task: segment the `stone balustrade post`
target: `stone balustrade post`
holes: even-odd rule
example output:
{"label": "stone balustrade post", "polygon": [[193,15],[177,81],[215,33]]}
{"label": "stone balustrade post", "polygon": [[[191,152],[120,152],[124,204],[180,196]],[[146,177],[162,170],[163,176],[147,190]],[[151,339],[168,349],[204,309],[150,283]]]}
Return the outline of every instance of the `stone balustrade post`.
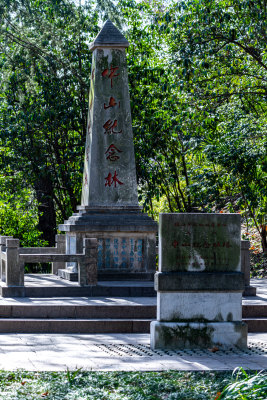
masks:
{"label": "stone balustrade post", "polygon": [[[59,254],[66,254],[66,235],[61,234],[57,234],[59,235],[56,235],[56,247],[58,251]],[[53,262],[52,265],[52,274],[53,274],[57,275],[59,269],[64,269],[65,267],[65,262]]]}
{"label": "stone balustrade post", "polygon": [[93,238],[85,238],[83,241],[83,252],[85,255],[85,260],[78,263],[78,281],[80,286],[93,286],[97,285],[97,239]]}
{"label": "stone balustrade post", "polygon": [[6,250],[6,241],[7,239],[11,239],[14,237],[10,236],[6,236],[2,235],[4,236],[0,236],[0,280],[3,282],[7,281],[6,280],[6,263],[2,258],[2,252],[5,252]]}
{"label": "stone balustrade post", "polygon": [[244,296],[256,296],[256,287],[254,287],[250,286],[250,241],[246,240],[241,240],[241,270],[244,274],[245,284],[245,289],[243,293]]}
{"label": "stone balustrade post", "polygon": [[6,285],[9,286],[24,286],[24,264],[19,263],[19,246],[20,242],[19,239],[6,239],[6,260],[7,258],[6,265]]}

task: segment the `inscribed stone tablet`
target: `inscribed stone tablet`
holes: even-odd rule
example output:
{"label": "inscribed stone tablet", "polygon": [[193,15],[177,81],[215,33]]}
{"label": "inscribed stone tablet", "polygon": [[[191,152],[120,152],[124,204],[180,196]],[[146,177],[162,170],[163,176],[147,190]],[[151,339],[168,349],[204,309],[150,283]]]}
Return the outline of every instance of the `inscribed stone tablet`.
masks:
{"label": "inscribed stone tablet", "polygon": [[240,234],[241,230],[240,225],[240,214],[196,214],[190,213],[176,214],[160,214],[159,223],[159,272],[180,271],[193,271],[197,272],[206,271],[240,271]]}

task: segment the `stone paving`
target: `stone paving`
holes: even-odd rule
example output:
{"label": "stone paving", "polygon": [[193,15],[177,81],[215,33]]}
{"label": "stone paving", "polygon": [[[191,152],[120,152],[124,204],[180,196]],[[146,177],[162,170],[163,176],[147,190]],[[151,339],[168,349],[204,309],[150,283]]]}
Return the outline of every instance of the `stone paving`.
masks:
{"label": "stone paving", "polygon": [[0,334],[0,369],[7,370],[23,369],[35,371],[57,371],[80,368],[87,370],[102,371],[120,370],[127,371],[143,371],[182,370],[198,371],[203,370],[233,370],[236,366],[241,366],[246,369],[259,370],[267,369],[267,334],[249,334],[249,348],[245,351],[234,349],[226,352],[220,351],[212,352],[210,348],[205,350],[163,351],[151,351],[149,345],[149,334],[31,334]]}
{"label": "stone paving", "polygon": [[[148,334],[20,334],[16,334],[0,334],[0,369],[8,370],[23,369],[35,371],[40,370],[57,371],[80,368],[87,370],[102,371],[118,370],[129,371],[158,371],[171,369],[196,371],[201,370],[233,370],[236,366],[241,366],[246,369],[258,370],[267,369],[267,333],[249,333],[248,350],[244,351],[236,349],[225,352],[220,351],[212,352],[211,349],[191,351],[152,351],[149,346],[150,339]],[[156,304],[156,298],[70,298],[67,302],[74,304],[114,304],[118,303],[131,304]],[[66,304],[66,299],[59,298],[47,299],[24,298],[16,299],[7,299],[1,298],[0,305],[21,303],[32,304]],[[243,299],[243,304],[254,303],[267,304],[267,280],[253,280],[252,284],[257,286],[257,297]]]}

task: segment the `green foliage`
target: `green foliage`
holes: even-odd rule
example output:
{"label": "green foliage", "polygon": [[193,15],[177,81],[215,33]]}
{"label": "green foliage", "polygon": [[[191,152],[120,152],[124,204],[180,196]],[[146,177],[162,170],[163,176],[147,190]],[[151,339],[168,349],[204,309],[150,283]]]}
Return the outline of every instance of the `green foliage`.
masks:
{"label": "green foliage", "polygon": [[76,399],[83,400],[87,399],[94,400],[126,400],[210,400],[214,400],[214,394],[229,382],[231,378],[231,373],[217,373],[201,372],[195,373],[174,371],[158,372],[88,372],[80,370],[68,371],[63,373],[50,372],[30,373],[25,371],[7,372],[0,372],[0,388],[1,390],[0,399],[11,400],[46,398],[48,400],[72,400]]}
{"label": "green foliage", "polygon": [[39,223],[45,239],[53,243],[57,223],[71,214],[79,199],[86,124],[88,82],[90,66],[90,56],[87,41],[96,34],[96,15],[78,7],[74,3],[67,1],[36,0],[7,2],[0,0],[0,18],[1,22],[0,41],[1,54],[0,65],[1,87],[2,91],[0,107],[0,144],[6,149],[10,149],[9,155],[2,159],[3,168],[7,163],[13,172],[23,172],[24,181],[33,188],[38,203]]}
{"label": "green foliage", "polygon": [[22,177],[18,174],[10,176],[7,175],[0,177],[0,234],[14,237],[20,239],[21,246],[43,246],[47,244],[44,240],[41,239],[41,233],[38,228],[38,224],[39,220],[37,212],[37,206],[36,201],[31,190],[27,188],[23,187]]}
{"label": "green foliage", "polygon": [[252,219],[262,237],[262,248],[266,250],[266,223],[264,219],[267,211],[266,186],[266,152],[267,146],[266,123],[267,58],[266,53],[266,2],[227,1],[223,0],[211,1],[190,0],[166,3],[160,2],[142,3],[123,2],[125,15],[131,21],[128,33],[131,46],[128,53],[134,129],[140,191],[145,207],[153,211],[153,202],[163,196],[168,200],[169,211],[191,211],[196,207],[210,213],[227,206],[230,212],[241,210],[244,216]]}
{"label": "green foliage", "polygon": [[267,163],[266,156],[267,143],[266,126],[267,59],[266,46],[266,1],[228,0],[145,1],[127,0],[98,0],[95,4],[89,0],[83,5],[67,0],[0,0],[0,72],[1,84],[0,107],[0,146],[4,151],[0,160],[1,174],[20,175],[24,185],[35,199],[34,215],[38,216],[42,238],[53,244],[57,224],[67,218],[75,209],[80,200],[91,55],[87,45],[99,31],[97,24],[102,25],[101,18],[111,17],[131,42],[127,54],[139,193],[139,199],[155,218],[159,211],[190,212],[196,209],[212,213],[226,207],[230,212],[240,211],[245,218],[251,219],[261,235],[263,250],[267,249],[266,234],[267,195],[266,190]]}
{"label": "green foliage", "polygon": [[267,373],[259,373],[251,376],[242,368],[238,368],[240,369],[234,371],[233,375],[235,375],[235,381],[225,387],[221,394],[217,399],[220,400],[255,400],[253,399],[261,400],[265,400],[267,397]]}

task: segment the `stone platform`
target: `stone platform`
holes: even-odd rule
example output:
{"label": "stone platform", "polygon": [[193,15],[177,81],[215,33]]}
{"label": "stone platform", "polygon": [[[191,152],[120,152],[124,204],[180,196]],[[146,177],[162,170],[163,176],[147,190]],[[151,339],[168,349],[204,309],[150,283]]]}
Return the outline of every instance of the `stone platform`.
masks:
{"label": "stone platform", "polygon": [[149,345],[149,334],[143,334],[48,334],[0,334],[0,370],[12,370],[23,369],[31,371],[58,371],[75,370],[79,368],[90,371],[159,371],[170,370],[193,371],[207,371],[214,370],[221,371],[232,370],[241,366],[247,370],[262,370],[267,369],[267,334],[248,334],[248,350],[232,349],[226,352],[221,351],[213,352],[209,349],[202,350],[152,351]]}
{"label": "stone platform", "polygon": [[[87,286],[82,287],[78,285],[78,282],[73,282],[64,280],[57,276],[52,274],[25,274],[25,297],[80,297],[84,296],[89,297],[109,296],[114,297],[154,297],[156,294],[153,281],[100,281],[97,286]],[[0,282],[0,293],[4,297],[13,297],[13,287],[6,287],[4,283]]]}

